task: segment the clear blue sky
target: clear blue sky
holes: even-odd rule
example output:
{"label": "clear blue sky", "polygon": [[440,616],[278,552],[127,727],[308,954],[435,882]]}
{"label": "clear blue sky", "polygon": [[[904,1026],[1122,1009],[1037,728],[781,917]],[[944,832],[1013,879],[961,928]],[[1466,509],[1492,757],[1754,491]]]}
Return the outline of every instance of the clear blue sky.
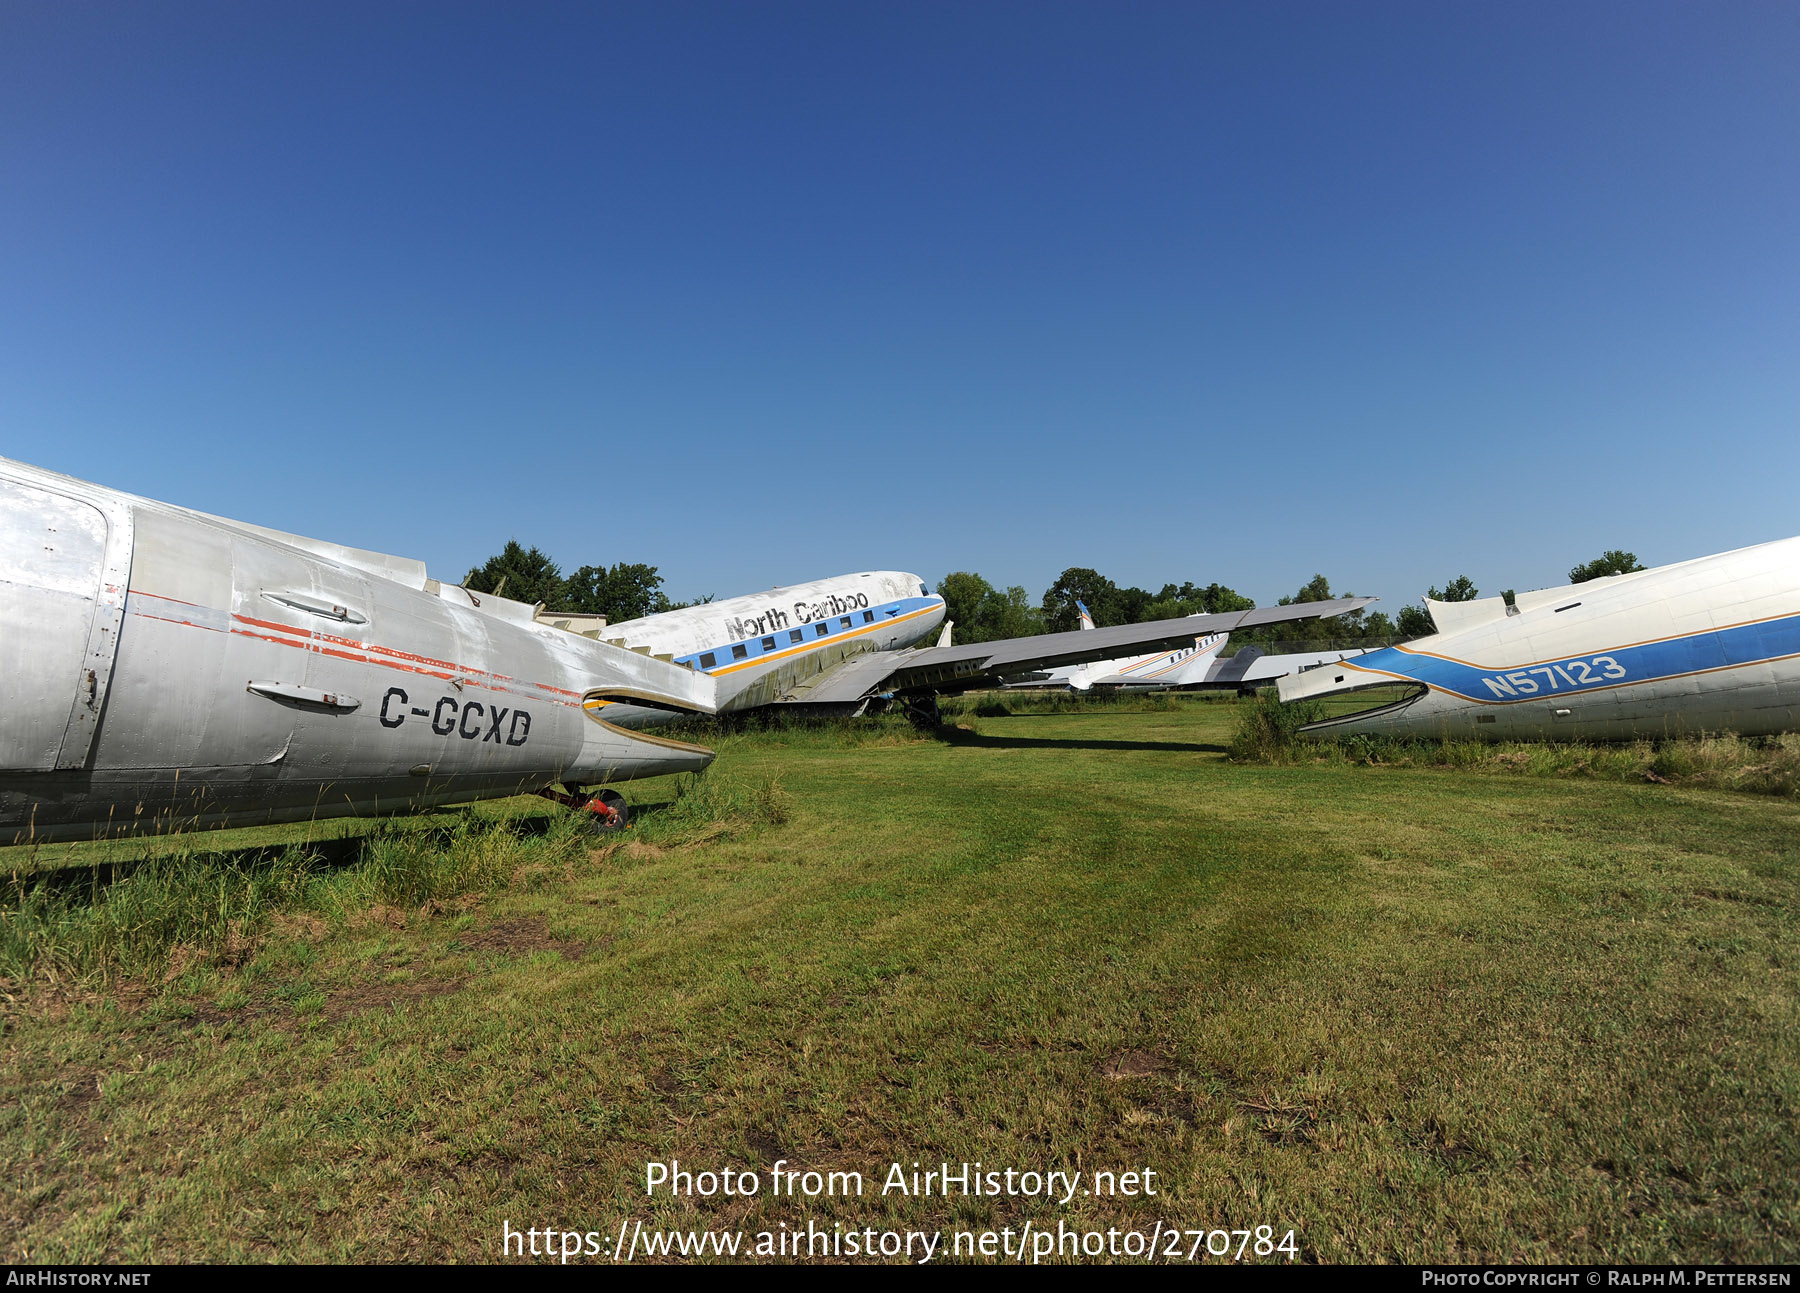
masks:
{"label": "clear blue sky", "polygon": [[862,567],[974,571],[1037,593],[1066,565],[1092,565],[1122,583],[1222,580],[1266,603],[1314,574],[1397,605],[1461,572],[1487,592],[1557,583],[1571,564],[1620,545],[1655,564],[1800,532],[1800,13],[1794,4],[569,4],[86,4],[16,0],[0,9],[0,453],[149,495],[333,540],[415,556],[452,579],[515,535],[564,563],[650,561],[676,596],[725,595]]}

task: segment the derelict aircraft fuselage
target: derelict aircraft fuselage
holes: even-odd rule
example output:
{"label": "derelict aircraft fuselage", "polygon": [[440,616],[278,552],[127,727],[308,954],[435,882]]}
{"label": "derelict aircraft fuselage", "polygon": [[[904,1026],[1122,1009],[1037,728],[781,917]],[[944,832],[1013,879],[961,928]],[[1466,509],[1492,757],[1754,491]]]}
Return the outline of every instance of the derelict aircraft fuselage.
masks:
{"label": "derelict aircraft fuselage", "polygon": [[1791,538],[1666,566],[1518,595],[1510,606],[1500,597],[1460,603],[1429,602],[1438,634],[1282,679],[1278,686],[1283,702],[1322,700],[1349,705],[1360,692],[1374,698],[1371,708],[1329,716],[1300,730],[1317,735],[1353,733],[1529,739],[1630,739],[1729,731],[1750,737],[1800,728],[1800,538]]}
{"label": "derelict aircraft fuselage", "polygon": [[702,769],[713,755],[702,747],[620,730],[585,707],[599,700],[622,700],[689,713],[712,712],[713,686],[695,671],[533,622],[533,608],[429,580],[422,565],[230,522],[0,459],[0,666],[6,703],[0,710],[0,844],[416,810],[456,801]]}

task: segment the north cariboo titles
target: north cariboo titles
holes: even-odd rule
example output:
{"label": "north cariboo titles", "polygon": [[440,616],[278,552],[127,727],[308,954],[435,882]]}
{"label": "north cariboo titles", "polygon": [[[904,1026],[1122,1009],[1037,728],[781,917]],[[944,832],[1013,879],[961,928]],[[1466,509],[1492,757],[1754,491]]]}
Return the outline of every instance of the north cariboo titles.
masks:
{"label": "north cariboo titles", "polygon": [[732,638],[754,638],[792,627],[794,623],[805,624],[817,620],[846,614],[870,606],[867,594],[860,593],[829,594],[819,601],[793,603],[792,613],[779,607],[771,607],[761,614],[746,618],[728,617],[724,622],[725,633]]}

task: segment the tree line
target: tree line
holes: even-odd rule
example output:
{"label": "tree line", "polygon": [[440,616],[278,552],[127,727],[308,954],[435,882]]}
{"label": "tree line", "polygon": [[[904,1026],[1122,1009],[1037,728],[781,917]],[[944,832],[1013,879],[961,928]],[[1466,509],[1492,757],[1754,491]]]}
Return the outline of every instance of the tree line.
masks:
{"label": "tree line", "polygon": [[[1022,586],[997,589],[975,572],[955,572],[942,578],[937,589],[944,598],[957,643],[972,643],[1079,628],[1079,604],[1086,604],[1098,628],[1255,608],[1256,601],[1223,584],[1167,583],[1155,592],[1134,586],[1122,586],[1091,568],[1066,568],[1035,606]],[[1233,642],[1284,641],[1385,641],[1398,635],[1394,623],[1384,613],[1361,610],[1329,619],[1296,622],[1233,634]],[[1322,573],[1290,595],[1278,599],[1281,605],[1329,600],[1336,596]]]}
{"label": "tree line", "polygon": [[[1168,583],[1156,592],[1118,584],[1092,568],[1067,568],[1035,604],[1022,586],[997,588],[977,573],[961,570],[945,575],[938,586],[958,643],[975,643],[1078,629],[1080,603],[1085,604],[1100,627],[1253,609],[1255,601],[1220,583]],[[491,593],[527,603],[542,603],[547,611],[605,615],[611,624],[713,600],[711,596],[680,604],[667,598],[657,567],[645,564],[583,565],[566,576],[548,555],[510,540],[502,551],[468,572],[463,584],[476,593]],[[1431,635],[1435,628],[1424,606],[1407,604],[1394,615],[1363,609],[1332,618],[1284,623],[1233,634],[1237,645],[1269,643],[1383,643]],[[1571,584],[1644,569],[1633,553],[1615,549],[1568,572]],[[1334,592],[1326,575],[1318,574],[1276,604],[1284,606],[1356,596],[1353,591]],[[1427,599],[1468,602],[1481,595],[1468,576],[1461,575],[1427,591]],[[1513,589],[1501,594],[1511,603]]]}
{"label": "tree line", "polygon": [[[975,572],[960,571],[944,576],[939,585],[958,643],[973,643],[1079,628],[1078,602],[1086,604],[1098,627],[1253,609],[1255,601],[1222,584],[1168,583],[1155,593],[1133,586],[1123,587],[1089,567],[1065,569],[1036,605],[1020,585],[999,589]],[[1365,609],[1334,617],[1285,623],[1233,633],[1235,644],[1383,643],[1432,635],[1436,630],[1425,606],[1407,604],[1393,616]],[[1599,558],[1571,569],[1570,583],[1644,569],[1633,553],[1610,549]],[[1353,590],[1334,592],[1326,575],[1317,574],[1292,594],[1277,600],[1283,606],[1355,597]],[[1427,591],[1427,599],[1442,601],[1471,601],[1481,594],[1465,574]],[[1511,603],[1513,589],[1502,594]]]}
{"label": "tree line", "polygon": [[[700,603],[671,601],[663,591],[663,579],[655,566],[645,564],[583,565],[565,577],[556,562],[535,547],[524,548],[514,539],[482,565],[471,569],[462,584],[475,593],[489,593],[527,603],[541,603],[546,611],[604,615],[611,624]],[[698,601],[711,602],[710,596]]]}

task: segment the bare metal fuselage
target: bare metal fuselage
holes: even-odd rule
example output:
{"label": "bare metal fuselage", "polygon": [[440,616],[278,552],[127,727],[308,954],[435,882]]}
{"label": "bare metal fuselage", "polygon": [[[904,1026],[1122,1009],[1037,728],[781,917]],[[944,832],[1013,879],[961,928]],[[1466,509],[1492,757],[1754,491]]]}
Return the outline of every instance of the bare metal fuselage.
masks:
{"label": "bare metal fuselage", "polygon": [[146,500],[0,459],[0,844],[413,811],[460,801],[700,769],[713,757],[706,749],[618,729],[583,708],[597,696],[633,699],[688,712],[712,712],[713,681],[692,670],[533,622],[531,607],[431,581],[420,564],[301,539]]}

